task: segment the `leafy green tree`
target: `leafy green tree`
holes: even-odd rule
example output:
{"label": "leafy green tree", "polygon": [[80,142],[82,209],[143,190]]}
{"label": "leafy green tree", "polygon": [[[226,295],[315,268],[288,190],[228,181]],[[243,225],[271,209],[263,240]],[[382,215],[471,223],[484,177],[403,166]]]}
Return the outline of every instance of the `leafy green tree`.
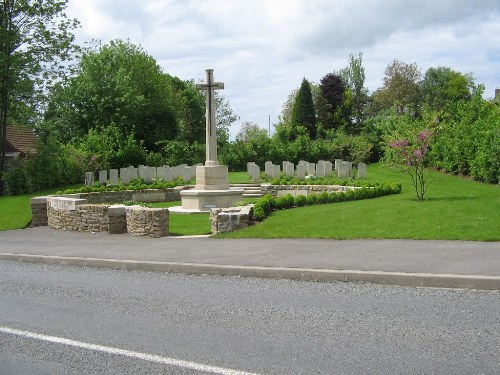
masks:
{"label": "leafy green tree", "polygon": [[417,114],[422,100],[420,87],[421,73],[415,63],[408,64],[395,59],[392,63],[387,66],[383,80],[383,86],[377,90],[372,94],[372,98],[375,111],[388,110],[394,107],[398,114],[409,113],[413,115]]}
{"label": "leafy green tree", "polygon": [[196,89],[195,84],[193,80],[187,81],[183,81],[176,77],[168,76],[177,105],[173,108],[177,112],[176,117],[178,120],[179,129],[177,139],[180,141],[204,143],[205,139],[205,99],[203,93]]}
{"label": "leafy green tree", "polygon": [[311,86],[309,82],[304,78],[302,82],[298,92],[293,106],[292,115],[292,124],[295,126],[304,126],[307,130],[309,135],[312,139],[316,138],[316,116],[312,93]]}
{"label": "leafy green tree", "polygon": [[0,5],[0,182],[0,195],[3,191],[3,174],[5,167],[6,126],[10,122],[22,124],[33,122],[44,107],[43,98],[54,82],[63,78],[68,73],[67,62],[71,60],[78,49],[74,44],[74,36],[72,32],[78,25],[78,21],[68,19],[64,13],[68,0],[1,0]]}
{"label": "leafy green tree", "polygon": [[216,118],[216,123],[217,139],[218,147],[223,148],[228,144],[229,140],[229,133],[231,125],[235,122],[240,118],[233,110],[229,102],[221,92],[215,91]]}
{"label": "leafy green tree", "polygon": [[343,78],[344,82],[346,82],[352,93],[352,115],[354,128],[352,129],[355,133],[361,131],[366,115],[366,108],[368,104],[368,89],[364,87],[365,79],[365,71],[362,62],[362,53],[359,53],[357,57],[352,54],[349,57],[349,66],[346,68],[341,70],[340,74]]}
{"label": "leafy green tree", "polygon": [[422,84],[423,95],[428,105],[434,109],[442,109],[446,107],[448,103],[455,102],[459,100],[465,100],[471,98],[471,92],[474,87],[473,78],[469,75],[465,75],[459,72],[455,71],[448,67],[439,67],[435,68],[431,67],[426,72]]}
{"label": "leafy green tree", "polygon": [[163,73],[156,61],[139,47],[129,42],[115,40],[99,48],[86,51],[80,61],[78,74],[66,84],[59,87],[52,99],[46,115],[49,130],[58,132],[59,138],[67,141],[74,137],[81,138],[91,129],[102,129],[114,124],[125,134],[133,134],[138,141],[142,141],[148,150],[158,150],[157,141],[173,139],[178,135],[179,122],[175,108],[177,104],[171,77]]}

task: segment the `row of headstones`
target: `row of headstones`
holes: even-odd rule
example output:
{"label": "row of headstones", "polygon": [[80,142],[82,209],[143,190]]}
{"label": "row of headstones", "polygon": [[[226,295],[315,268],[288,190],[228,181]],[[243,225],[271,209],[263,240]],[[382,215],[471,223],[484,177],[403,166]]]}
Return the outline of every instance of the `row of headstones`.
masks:
{"label": "row of headstones", "polygon": [[[108,175],[108,170],[102,170],[98,172],[98,181],[100,185],[108,184],[109,185],[118,185],[120,182],[125,185],[141,177],[145,183],[150,183],[154,180],[162,180],[167,182],[176,180],[178,177],[182,177],[183,181],[189,181],[195,179],[196,175],[196,166],[199,166],[203,164],[198,164],[194,166],[189,166],[186,164],[182,164],[174,167],[166,165],[159,167],[152,167],[141,165],[137,167],[130,166],[126,168],[114,169],[110,169]],[[93,185],[95,181],[95,177],[93,172],[85,172],[85,185],[89,186]]]}
{"label": "row of headstones", "polygon": [[[265,173],[267,178],[279,178],[282,170],[286,177],[295,177],[299,179],[304,179],[308,176],[325,177],[329,177],[333,175],[333,171],[336,170],[338,178],[346,178],[352,176],[353,167],[353,163],[339,159],[336,159],[334,164],[329,161],[319,160],[318,163],[311,163],[301,160],[295,168],[294,164],[287,161],[282,162],[282,166],[278,165],[274,165],[271,161],[265,162]],[[260,168],[255,162],[249,162],[247,165],[247,171],[251,180],[260,180]],[[366,178],[366,164],[359,162],[357,170],[357,176],[360,180]]]}

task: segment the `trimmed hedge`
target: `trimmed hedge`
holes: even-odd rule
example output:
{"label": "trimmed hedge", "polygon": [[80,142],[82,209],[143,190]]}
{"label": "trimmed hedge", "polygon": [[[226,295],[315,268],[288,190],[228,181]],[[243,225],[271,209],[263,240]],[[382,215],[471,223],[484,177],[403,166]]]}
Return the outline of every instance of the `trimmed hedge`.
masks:
{"label": "trimmed hedge", "polygon": [[132,190],[136,191],[150,189],[167,189],[186,184],[181,177],[175,181],[168,182],[162,181],[157,181],[150,183],[144,183],[142,179],[133,180],[130,184],[124,185],[120,183],[119,185],[99,185],[96,183],[92,186],[86,186],[76,189],[67,189],[63,191],[58,191],[57,194],[76,194],[81,193],[102,192],[119,191],[128,190]]}
{"label": "trimmed hedge", "polygon": [[306,205],[311,205],[341,202],[375,198],[388,195],[401,193],[402,185],[394,183],[387,183],[370,187],[364,187],[360,189],[350,190],[343,192],[322,192],[318,194],[298,195],[294,198],[291,194],[288,194],[275,198],[268,194],[256,200],[254,207],[254,219],[257,221],[262,221],[271,213],[273,209],[284,209],[296,207],[302,207]]}

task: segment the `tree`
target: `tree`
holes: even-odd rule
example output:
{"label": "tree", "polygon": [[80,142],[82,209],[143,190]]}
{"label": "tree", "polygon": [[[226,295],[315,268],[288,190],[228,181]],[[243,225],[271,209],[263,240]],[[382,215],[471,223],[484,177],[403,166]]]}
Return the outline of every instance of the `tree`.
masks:
{"label": "tree", "polygon": [[7,123],[12,122],[24,123],[33,122],[43,109],[44,105],[43,97],[56,81],[62,79],[68,73],[67,62],[71,60],[78,48],[74,44],[74,36],[72,32],[78,25],[78,21],[68,19],[64,13],[68,0],[1,0],[0,5],[0,159],[0,195],[3,191],[3,173],[5,169],[6,131]]}
{"label": "tree", "polygon": [[312,139],[316,138],[316,117],[314,104],[312,94],[311,86],[309,82],[304,78],[302,82],[298,92],[293,106],[292,115],[292,124],[295,126],[304,126],[307,130],[309,134]]}
{"label": "tree", "polygon": [[79,73],[64,85],[60,85],[53,96],[46,115],[49,131],[57,132],[60,139],[68,141],[72,138],[81,138],[91,129],[102,129],[114,124],[125,134],[133,134],[138,141],[142,141],[148,150],[158,151],[160,147],[157,142],[176,138],[179,128],[179,111],[175,109],[180,105],[176,100],[175,86],[171,77],[163,73],[161,67],[142,48],[127,41],[115,40],[103,46],[85,52],[79,64]]}
{"label": "tree", "polygon": [[179,104],[174,107],[177,112],[178,124],[179,128],[177,140],[184,141],[191,143],[196,142],[201,143],[205,143],[205,99],[203,94],[200,90],[196,89],[195,84],[193,80],[187,81],[183,81],[176,77],[168,76],[172,87],[175,98],[175,102]]}
{"label": "tree", "polygon": [[220,148],[226,146],[229,141],[229,130],[232,124],[239,119],[239,115],[235,114],[231,107],[230,103],[225,97],[225,96],[217,91],[215,91],[216,118],[217,143]]}
{"label": "tree", "polygon": [[394,107],[398,114],[407,113],[414,115],[418,113],[418,109],[421,102],[420,82],[422,74],[415,63],[409,64],[397,60],[395,60],[387,66],[383,80],[383,87],[376,90],[372,96],[376,110],[387,110]]}
{"label": "tree", "polygon": [[446,67],[439,67],[435,68],[431,67],[426,72],[422,84],[423,95],[427,103],[431,108],[439,110],[445,108],[448,103],[454,102],[460,100],[465,100],[471,98],[471,92],[474,87],[473,79],[471,75],[465,75],[450,68]]}
{"label": "tree", "polygon": [[351,121],[350,117],[351,113],[351,94],[349,89],[341,75],[336,73],[329,73],[322,78],[320,82],[320,87],[323,97],[326,102],[328,115],[327,123],[323,124],[326,129],[349,128]]}
{"label": "tree", "polygon": [[350,89],[352,94],[352,113],[354,129],[358,133],[361,129],[364,121],[366,117],[365,113],[368,102],[368,90],[364,87],[365,77],[365,71],[362,62],[362,53],[359,53],[356,58],[352,53],[349,57],[349,66],[346,68],[341,70],[340,74]]}

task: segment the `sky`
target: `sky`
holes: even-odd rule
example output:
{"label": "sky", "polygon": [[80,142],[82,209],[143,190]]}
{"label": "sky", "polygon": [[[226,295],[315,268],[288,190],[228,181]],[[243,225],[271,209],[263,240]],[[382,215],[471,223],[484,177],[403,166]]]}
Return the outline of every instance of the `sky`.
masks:
{"label": "sky", "polygon": [[317,83],[327,74],[348,66],[349,54],[362,53],[366,77],[365,86],[372,92],[382,86],[385,68],[395,59],[408,63],[416,63],[423,75],[429,67],[445,66],[464,73],[473,73],[477,83],[485,84],[485,99],[494,97],[495,88],[500,88],[500,0],[191,0],[69,0],[66,15],[81,21],[81,28],[76,31],[77,43],[82,45],[94,39],[106,43],[114,39],[128,40],[140,46],[158,62],[164,72],[182,79],[199,81],[205,79],[205,69],[214,69],[214,80],[224,82],[224,95],[240,119],[230,129],[232,139],[239,130],[241,124],[248,121],[267,129],[269,122],[275,124],[290,93],[299,87],[303,78]]}

